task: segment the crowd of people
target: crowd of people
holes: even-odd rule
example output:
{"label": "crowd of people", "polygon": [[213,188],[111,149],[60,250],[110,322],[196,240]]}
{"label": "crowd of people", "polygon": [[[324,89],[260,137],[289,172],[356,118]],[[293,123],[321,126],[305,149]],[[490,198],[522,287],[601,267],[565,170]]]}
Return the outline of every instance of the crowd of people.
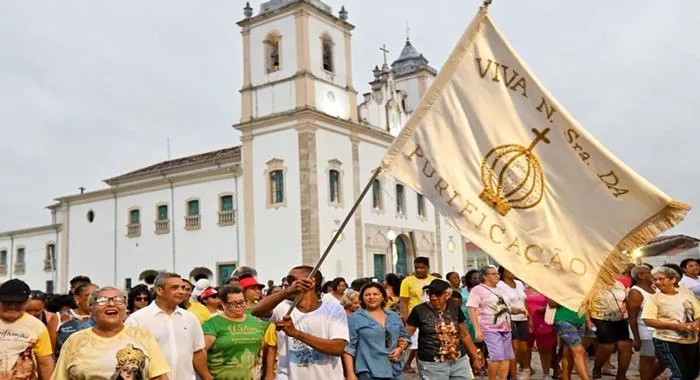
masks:
{"label": "crowd of people", "polygon": [[[259,283],[254,268],[240,267],[223,287],[213,286],[207,278],[186,279],[175,273],[159,273],[151,285],[139,284],[125,293],[120,289],[94,284],[87,275],[73,278],[69,295],[49,295],[33,290],[19,279],[10,280],[0,285],[0,380],[34,380],[219,379],[224,380],[403,379],[405,372],[417,372],[421,379],[470,379],[478,375],[501,380],[529,379],[538,370],[545,379],[570,379],[573,372],[585,380],[611,376],[621,380],[627,377],[634,350],[638,352],[640,380],[652,380],[667,370],[673,379],[694,379],[699,375],[700,289],[700,266],[697,259],[686,259],[678,266],[630,265],[611,289],[601,290],[584,314],[564,307],[547,298],[546,289],[539,291],[518,280],[507,268],[490,266],[465,273],[431,273],[428,258],[416,257],[413,273],[405,277],[389,273],[384,279],[364,278],[348,282],[340,277],[325,282],[322,274],[305,265],[292,268],[280,282]],[[533,351],[539,356],[542,368],[531,368]],[[617,354],[616,367],[609,360]],[[592,372],[586,363],[593,361]]]}

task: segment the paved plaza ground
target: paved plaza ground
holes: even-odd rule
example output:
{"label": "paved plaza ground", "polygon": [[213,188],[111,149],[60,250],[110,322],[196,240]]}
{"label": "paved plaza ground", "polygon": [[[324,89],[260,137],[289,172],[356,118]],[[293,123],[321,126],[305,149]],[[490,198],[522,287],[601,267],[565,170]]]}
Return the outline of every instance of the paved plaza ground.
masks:
{"label": "paved plaza ground", "polygon": [[[543,375],[539,358],[539,355],[534,351],[531,366],[534,372],[530,379],[535,380],[539,380],[543,379]],[[637,353],[635,353],[632,359],[629,370],[627,372],[627,379],[632,380],[638,380],[639,378],[638,363],[639,357]],[[418,375],[416,374],[405,373],[405,380],[415,380],[419,379]],[[588,361],[589,376],[593,367],[593,361],[590,357]],[[617,362],[616,354],[611,359],[612,364],[616,366]],[[614,380],[614,376],[604,376],[602,380]],[[572,378],[578,379],[580,377],[574,374]],[[486,379],[486,377],[479,376],[478,379]]]}

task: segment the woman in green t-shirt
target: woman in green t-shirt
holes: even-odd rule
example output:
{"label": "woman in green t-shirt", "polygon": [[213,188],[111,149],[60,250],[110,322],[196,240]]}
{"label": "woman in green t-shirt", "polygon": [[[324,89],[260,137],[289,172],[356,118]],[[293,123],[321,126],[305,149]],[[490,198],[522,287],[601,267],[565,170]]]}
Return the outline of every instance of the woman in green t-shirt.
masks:
{"label": "woman in green t-shirt", "polygon": [[572,360],[578,373],[582,380],[589,380],[586,364],[586,353],[582,343],[582,339],[585,333],[585,318],[576,312],[559,305],[550,300],[549,307],[556,307],[554,322],[555,329],[561,339],[565,344],[562,357],[562,380],[568,380],[571,378],[572,366]]}
{"label": "woman in green t-shirt", "polygon": [[205,340],[205,348],[208,352],[207,359],[208,368],[213,377],[218,380],[260,379],[261,362],[260,355],[263,336],[268,324],[244,311],[246,304],[242,288],[231,286],[224,286],[219,290],[224,312],[208,319],[203,325]]}

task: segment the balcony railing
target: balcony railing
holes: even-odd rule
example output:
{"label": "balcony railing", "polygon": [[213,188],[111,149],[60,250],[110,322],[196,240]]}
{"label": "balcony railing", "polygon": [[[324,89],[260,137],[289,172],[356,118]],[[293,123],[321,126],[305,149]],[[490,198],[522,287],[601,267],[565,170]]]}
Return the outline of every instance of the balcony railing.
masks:
{"label": "balcony railing", "polygon": [[185,229],[188,230],[196,230],[200,229],[201,226],[200,221],[201,220],[200,215],[191,215],[185,217]]}
{"label": "balcony railing", "polygon": [[139,237],[141,234],[141,225],[142,224],[139,223],[135,224],[129,224],[127,227],[127,236],[130,237]]}
{"label": "balcony railing", "polygon": [[52,260],[48,259],[44,259],[46,260],[43,260],[43,265],[44,263],[43,270],[46,271],[51,271],[55,268],[53,268]]}
{"label": "balcony railing", "polygon": [[229,210],[225,211],[220,211],[218,214],[218,225],[221,226],[226,226],[233,225],[235,222],[235,215],[234,210]]}
{"label": "balcony railing", "polygon": [[0,265],[0,276],[6,276],[8,271],[7,265]]}
{"label": "balcony railing", "polygon": [[170,220],[167,219],[163,220],[159,220],[155,221],[155,233],[158,234],[164,234],[169,233],[169,221]]}
{"label": "balcony railing", "polygon": [[25,273],[25,263],[15,263],[14,270],[14,274],[16,274],[20,275]]}

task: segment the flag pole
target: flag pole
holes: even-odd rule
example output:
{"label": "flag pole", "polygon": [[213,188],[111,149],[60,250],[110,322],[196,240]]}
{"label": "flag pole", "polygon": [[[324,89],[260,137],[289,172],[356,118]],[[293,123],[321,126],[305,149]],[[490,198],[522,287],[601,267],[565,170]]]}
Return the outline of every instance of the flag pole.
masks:
{"label": "flag pole", "polygon": [[[346,217],[335,233],[330,242],[321,256],[313,269],[310,273],[308,278],[312,278],[318,271],[342,233],[344,229],[349,222],[365,196],[382,170],[382,166],[376,167],[376,169],[350,210]],[[292,305],[287,312],[285,316],[289,316],[300,301],[302,295],[300,294],[295,297]]]}

